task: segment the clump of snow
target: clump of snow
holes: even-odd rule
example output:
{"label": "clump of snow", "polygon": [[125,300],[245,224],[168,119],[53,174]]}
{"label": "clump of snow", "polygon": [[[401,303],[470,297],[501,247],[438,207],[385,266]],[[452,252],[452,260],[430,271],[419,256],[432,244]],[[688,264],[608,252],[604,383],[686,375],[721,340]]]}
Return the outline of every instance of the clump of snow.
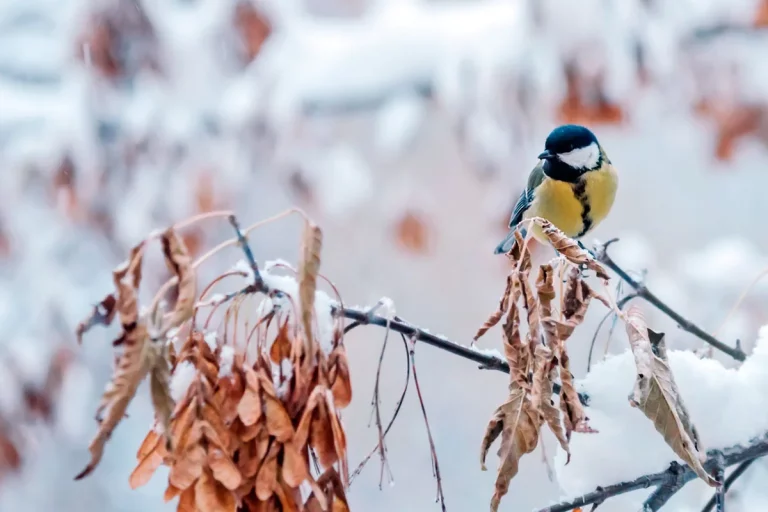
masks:
{"label": "clump of snow", "polygon": [[205,343],[209,346],[210,349],[213,353],[217,348],[217,342],[218,336],[216,331],[208,331],[204,333],[204,339]]}
{"label": "clump of snow", "polygon": [[[298,307],[298,283],[296,279],[290,276],[277,275],[273,272],[274,266],[266,266],[262,272],[262,278],[270,290],[280,291],[286,297],[273,296],[265,298],[259,310],[263,311],[268,311],[272,308],[282,308],[289,299],[296,308],[294,315],[292,309],[284,309],[289,312],[289,320],[294,327],[299,316]],[[333,349],[334,320],[332,310],[336,303],[329,295],[320,290],[316,290],[314,305],[317,329],[316,334],[317,339],[323,351],[327,354]],[[262,306],[268,309],[262,310]]]}
{"label": "clump of snow", "polygon": [[[608,485],[666,469],[671,461],[677,458],[650,421],[637,409],[630,407],[628,397],[634,386],[635,364],[630,350],[599,363],[576,387],[590,396],[590,405],[585,409],[592,427],[600,432],[593,434],[574,434],[570,446],[572,457],[568,466],[564,465],[566,455],[560,448],[555,458],[555,467],[560,486],[565,495],[574,496],[592,491],[599,485]],[[748,442],[768,430],[768,342],[768,325],[761,329],[754,353],[737,369],[727,368],[713,359],[700,359],[690,351],[669,351],[669,361],[682,398],[699,433],[704,450],[727,447]],[[687,505],[701,507],[713,490],[698,480],[688,485],[670,501],[669,510],[681,510]],[[608,500],[605,505],[607,511],[637,510],[651,490],[641,490]]]}
{"label": "clump of snow", "polygon": [[226,345],[222,347],[221,352],[219,358],[219,378],[229,377],[232,376],[232,371],[234,362],[235,352],[234,348],[230,345]]}
{"label": "clump of snow", "polygon": [[255,276],[254,272],[249,263],[242,259],[237,261],[231,270],[234,271],[244,273],[247,284],[255,284]]}
{"label": "clump of snow", "polygon": [[394,302],[391,298],[385,296],[378,300],[381,306],[379,309],[379,314],[383,317],[392,320],[396,314],[396,308]]}
{"label": "clump of snow", "polygon": [[505,361],[505,358],[501,352],[497,349],[485,348],[481,348],[474,344],[472,344],[469,348],[475,352],[488,356],[500,359]]}
{"label": "clump of snow", "polygon": [[170,392],[174,402],[180,402],[186,394],[197,373],[195,366],[189,361],[182,361],[175,368],[170,381]]}
{"label": "clump of snow", "polygon": [[282,399],[286,397],[289,390],[290,379],[293,377],[293,367],[291,361],[288,359],[284,359],[278,364],[272,363],[272,373],[273,383],[275,387],[276,394],[278,398]]}

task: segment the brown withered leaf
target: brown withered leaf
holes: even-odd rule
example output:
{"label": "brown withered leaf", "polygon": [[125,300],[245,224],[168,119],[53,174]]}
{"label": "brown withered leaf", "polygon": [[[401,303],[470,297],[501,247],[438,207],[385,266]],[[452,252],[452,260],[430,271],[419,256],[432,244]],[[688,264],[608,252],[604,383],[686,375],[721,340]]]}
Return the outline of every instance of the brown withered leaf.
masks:
{"label": "brown withered leaf", "polygon": [[169,483],[180,490],[186,490],[196,482],[201,477],[206,460],[206,453],[205,448],[199,444],[192,444],[178,457],[174,461],[169,474]]}
{"label": "brown withered leaf", "polygon": [[183,241],[171,226],[162,234],[161,241],[166,264],[170,272],[178,278],[178,292],[174,309],[165,322],[164,331],[178,327],[188,320],[193,314],[197,291],[197,277],[192,265],[192,259]]}
{"label": "brown withered leaf", "polygon": [[548,425],[563,449],[567,454],[568,460],[566,464],[570,461],[570,455],[569,444],[564,431],[559,409],[554,404],[551,397],[552,393],[553,383],[557,375],[557,361],[549,347],[538,343],[535,349],[535,368],[531,397],[531,407],[540,414],[541,419]]}
{"label": "brown withered leaf", "polygon": [[195,501],[198,512],[236,512],[236,507],[235,497],[232,492],[228,490],[218,481],[213,476],[207,469],[196,483],[195,488]]}
{"label": "brown withered leaf", "polygon": [[116,299],[113,294],[109,294],[97,305],[93,307],[92,311],[88,318],[78,324],[76,331],[76,335],[78,344],[82,343],[83,335],[94,326],[99,325],[109,326],[114,318],[116,311]]}
{"label": "brown withered leaf", "polygon": [[539,436],[537,413],[531,409],[530,403],[526,398],[527,391],[513,383],[507,400],[495,412],[487,427],[481,446],[481,468],[486,471],[485,460],[489,449],[492,443],[501,435],[501,444],[499,450],[500,464],[498,468],[494,494],[491,501],[491,511],[496,512],[502,497],[507,493],[511,479],[517,474],[519,467],[519,461],[522,456],[533,451],[538,444]]}
{"label": "brown withered leaf", "polygon": [[[145,348],[149,342],[149,337],[145,324],[135,322],[136,314],[129,311],[121,312],[121,317],[134,318],[134,324],[124,324],[123,340],[124,352],[120,357],[113,378],[104,393],[97,411],[97,416],[107,409],[107,415],[100,423],[98,432],[89,446],[91,460],[84,470],[74,478],[81,479],[93,471],[101,459],[105,445],[117,425],[124,417],[129,404],[136,392],[140,383],[148,373],[145,354]],[[132,287],[120,292],[123,296],[120,301],[124,305],[136,308],[135,291]],[[134,294],[133,298],[124,297],[128,293]]]}
{"label": "brown withered leaf", "polygon": [[299,268],[299,304],[301,315],[301,321],[305,336],[305,353],[308,360],[313,358],[314,348],[312,322],[314,314],[315,294],[317,286],[317,276],[320,265],[320,254],[322,246],[322,233],[319,227],[307,221],[302,242],[302,256]]}
{"label": "brown withered leaf", "polygon": [[280,364],[283,359],[290,359],[291,355],[292,342],[289,336],[289,331],[288,327],[289,321],[287,317],[285,321],[279,328],[277,335],[270,348],[270,358],[275,364]]}
{"label": "brown withered leaf", "polygon": [[554,270],[551,264],[545,264],[540,266],[536,281],[537,295],[539,300],[540,318],[547,318],[552,315],[551,304],[555,297],[555,291],[553,283],[554,277]]}
{"label": "brown withered leaf", "polygon": [[171,449],[170,424],[171,415],[174,409],[174,403],[170,393],[170,370],[163,346],[156,343],[149,342],[146,351],[146,364],[150,369],[150,383],[151,397],[155,412],[156,418],[162,427],[168,448]]}
{"label": "brown withered leaf", "polygon": [[277,457],[280,450],[280,444],[273,441],[256,476],[255,489],[256,495],[258,499],[264,501],[268,499],[272,496],[273,492],[277,485]]}
{"label": "brown withered leaf", "polygon": [[129,484],[132,489],[136,489],[148,483],[155,472],[163,462],[164,455],[158,448],[162,437],[152,430],[147,436],[138,453],[139,463],[129,477]]}
{"label": "brown withered leaf", "polygon": [[238,488],[242,482],[242,476],[238,468],[229,456],[220,449],[212,446],[208,450],[208,466],[212,472],[214,478],[222,484],[228,489],[232,491]]}
{"label": "brown withered leaf", "polygon": [[[170,484],[169,484],[164,493],[163,497],[164,503],[170,501],[174,499],[182,493],[182,491]],[[190,489],[194,493],[194,487],[188,488],[188,492]],[[178,510],[182,510],[180,507]]]}
{"label": "brown withered leaf", "polygon": [[196,505],[195,486],[190,487],[180,494],[179,502],[177,508],[177,512],[199,512]]}
{"label": "brown withered leaf", "polygon": [[222,418],[225,424],[230,425],[239,415],[239,405],[245,392],[246,387],[243,369],[241,364],[236,356],[233,366],[232,376],[218,379],[214,400],[218,407]]}
{"label": "brown withered leaf", "polygon": [[292,487],[297,487],[305,480],[309,477],[308,467],[299,449],[294,443],[289,441],[283,445],[282,479]]}
{"label": "brown withered leaf", "polygon": [[351,403],[352,395],[351,378],[348,359],[345,350],[342,345],[337,345],[329,355],[328,366],[334,368],[334,376],[331,382],[331,389],[333,396],[335,406],[339,409],[343,409]]}
{"label": "brown withered leaf", "polygon": [[506,320],[502,326],[503,340],[503,345],[505,357],[510,367],[510,378],[521,387],[528,388],[528,369],[530,361],[530,353],[522,343],[519,326],[520,322],[520,313],[517,305],[517,301],[521,295],[519,280],[519,275],[515,272],[513,275],[513,282],[512,291],[508,307]]}
{"label": "brown withered leaf", "polygon": [[560,394],[560,409],[564,412],[563,421],[565,427],[566,439],[570,440],[572,432],[587,433],[597,433],[597,431],[591,428],[588,423],[588,418],[579,399],[578,393],[575,388],[573,377],[570,371],[568,353],[563,349],[559,357],[560,365],[561,393]]}
{"label": "brown withered leaf", "polygon": [[645,320],[639,307],[633,305],[627,312],[626,328],[636,365],[637,374],[635,387],[630,398],[630,404],[638,408],[653,422],[654,426],[674,452],[694,470],[698,476],[711,486],[716,486],[717,482],[704,469],[702,462],[706,457],[695,428],[683,403],[666,357],[666,349],[663,337],[658,338],[657,343],[661,348],[658,355],[654,354]]}
{"label": "brown withered leaf", "polygon": [[539,323],[539,314],[538,301],[528,281],[528,273],[521,272],[519,275],[519,281],[518,283],[522,299],[523,305],[527,313],[528,333],[527,338],[528,350],[533,351],[534,347],[540,342]]}
{"label": "brown withered leaf", "polygon": [[540,226],[542,231],[555,249],[568,260],[575,265],[585,265],[596,273],[598,277],[607,281],[609,276],[601,264],[594,259],[588,252],[580,247],[576,241],[568,237],[550,222],[537,216],[534,221]]}
{"label": "brown withered leaf", "polygon": [[499,322],[508,308],[508,304],[513,284],[512,272],[507,276],[506,287],[499,303],[497,310],[493,313],[491,315],[478,330],[472,339],[476,341]]}
{"label": "brown withered leaf", "polygon": [[246,379],[246,386],[245,391],[238,405],[237,411],[240,419],[246,426],[254,425],[262,415],[262,406],[261,393],[258,375],[252,368],[245,365],[244,372]]}
{"label": "brown withered leaf", "polygon": [[265,394],[264,397],[265,406],[266,424],[267,432],[281,442],[286,442],[293,438],[294,432],[291,419],[281,401],[275,397]]}

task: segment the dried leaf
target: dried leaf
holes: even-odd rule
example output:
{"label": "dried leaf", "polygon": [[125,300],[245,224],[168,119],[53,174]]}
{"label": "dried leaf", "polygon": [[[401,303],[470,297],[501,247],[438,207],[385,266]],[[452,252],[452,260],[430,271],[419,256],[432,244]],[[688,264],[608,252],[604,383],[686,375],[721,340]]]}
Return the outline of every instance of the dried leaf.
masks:
{"label": "dried leaf", "polygon": [[76,329],[77,344],[81,344],[83,335],[94,326],[99,325],[107,326],[111,324],[116,312],[116,299],[113,294],[109,294],[97,305],[93,309],[91,315],[85,320],[79,323]]}
{"label": "dried leaf", "polygon": [[288,328],[289,320],[287,317],[285,321],[280,327],[277,335],[270,348],[270,358],[275,364],[280,364],[283,359],[290,359],[292,344],[290,337]]}
{"label": "dried leaf", "polygon": [[508,308],[508,304],[513,285],[513,278],[511,272],[507,277],[506,286],[505,290],[500,300],[498,308],[484,323],[478,330],[472,340],[476,341],[499,322]]}
{"label": "dried leaf", "polygon": [[228,490],[235,490],[242,484],[242,475],[230,457],[219,448],[211,447],[208,450],[208,466],[211,470],[215,479],[223,484]]}
{"label": "dried leaf", "polygon": [[147,359],[146,365],[150,367],[150,386],[152,402],[154,407],[157,420],[162,427],[162,431],[166,434],[166,442],[170,450],[171,437],[170,436],[170,421],[171,415],[174,409],[174,403],[170,393],[169,383],[170,381],[170,370],[163,346],[149,342],[146,355]]}
{"label": "dried leaf", "polygon": [[396,239],[400,246],[414,253],[423,254],[429,252],[430,240],[430,235],[427,220],[423,215],[414,211],[407,211],[403,215],[397,222],[395,229]]}
{"label": "dried leaf", "polygon": [[277,485],[277,457],[280,450],[280,444],[273,441],[264,461],[259,470],[256,477],[255,490],[258,499],[264,501],[268,499],[272,496],[273,492]]}
{"label": "dried leaf", "polygon": [[[145,325],[135,323],[131,325],[124,325],[124,352],[120,357],[112,380],[104,393],[98,409],[99,414],[108,408],[107,416],[100,423],[98,432],[90,444],[91,461],[81,473],[77,475],[75,479],[83,478],[92,472],[98,464],[103,454],[104,447],[112,432],[125,415],[128,406],[135,394],[140,383],[148,372],[144,355],[145,347],[150,340]],[[135,299],[124,298],[120,301],[124,305],[132,305],[136,307]],[[121,316],[131,317],[131,312],[121,312]],[[129,292],[123,291],[123,295]]]}
{"label": "dried leaf", "polygon": [[352,395],[351,378],[348,360],[343,346],[336,346],[329,356],[328,365],[335,369],[335,375],[331,383],[331,389],[336,407],[342,409],[346,407],[351,403]]}
{"label": "dried leaf", "polygon": [[569,358],[567,353],[564,349],[560,355],[560,377],[561,381],[560,408],[564,412],[563,422],[565,427],[566,439],[570,440],[572,432],[587,433],[597,433],[597,431],[591,428],[588,423],[588,418],[585,413],[574,384],[572,375],[569,368]]}
{"label": "dried leaf", "polygon": [[244,425],[248,426],[253,425],[259,420],[262,414],[262,404],[259,381],[257,374],[252,368],[245,366],[244,372],[246,379],[246,388],[237,409],[238,415]]}
{"label": "dried leaf", "polygon": [[550,348],[546,345],[538,344],[535,350],[535,369],[531,397],[531,407],[540,414],[541,418],[550,428],[570,460],[569,444],[564,431],[560,415],[560,411],[551,399],[553,384],[557,374],[557,362]]}
{"label": "dried leaf", "polygon": [[631,306],[627,315],[626,328],[635,360],[637,372],[636,384],[630,399],[631,405],[638,408],[653,422],[654,426],[674,452],[694,470],[698,476],[711,486],[716,486],[718,482],[707,473],[702,464],[705,457],[697,432],[690,419],[679,392],[666,357],[666,348],[662,337],[657,342],[662,349],[659,353],[661,357],[654,354],[645,321],[641,311],[637,306]]}
{"label": "dried leaf", "polygon": [[178,504],[177,508],[177,512],[199,512],[196,505],[195,486],[190,487],[181,493]]}
{"label": "dried leaf", "polygon": [[286,483],[292,487],[297,487],[309,477],[308,468],[305,460],[298,448],[293,442],[288,442],[283,445],[283,453],[282,478]]}
{"label": "dried leaf", "polygon": [[528,387],[528,368],[530,360],[529,350],[523,346],[520,334],[519,323],[520,325],[520,315],[517,305],[517,301],[521,295],[519,280],[519,274],[513,273],[513,286],[506,319],[502,327],[503,335],[503,344],[505,357],[510,367],[510,378],[520,386],[524,388]]}
{"label": "dried leaf", "polygon": [[547,237],[554,248],[568,260],[575,265],[585,265],[596,273],[601,279],[608,280],[609,276],[603,267],[585,250],[580,247],[576,241],[568,237],[550,222],[537,216],[534,221],[540,226],[543,233]]}
{"label": "dried leaf", "polygon": [[198,512],[236,512],[236,507],[235,497],[232,492],[228,490],[207,471],[205,471],[202,476],[197,482],[195,486],[195,501]]}
{"label": "dried leaf", "polygon": [[555,297],[555,291],[553,283],[554,275],[554,270],[551,264],[540,265],[536,282],[537,294],[539,301],[540,318],[544,319],[552,316],[551,304]]}
{"label": "dried leaf", "polygon": [[[152,449],[141,458],[139,463],[129,477],[129,484],[132,489],[136,489],[148,483],[155,472],[163,462],[163,456],[157,449]],[[156,433],[155,436],[156,442],[159,443],[160,437]]]}
{"label": "dried leaf", "polygon": [[265,404],[266,421],[267,431],[279,441],[284,443],[293,437],[294,432],[291,419],[281,402],[273,396],[265,394],[264,398]]}
{"label": "dried leaf", "polygon": [[313,352],[313,338],[312,321],[314,313],[315,295],[317,284],[317,276],[320,265],[320,253],[322,246],[322,233],[319,227],[307,221],[302,242],[302,257],[299,267],[299,302],[302,326],[305,336],[305,352],[311,359]]}
{"label": "dried leaf", "polygon": [[174,462],[170,470],[169,477],[169,483],[178,489],[185,490],[191,486],[201,477],[206,459],[206,451],[200,444],[195,444],[190,447],[178,458]]}
{"label": "dried leaf", "polygon": [[338,458],[334,436],[334,432],[331,418],[325,401],[321,401],[315,410],[311,424],[309,438],[309,444],[315,452],[319,461],[323,467],[329,467],[336,463]]}
{"label": "dried leaf", "polygon": [[174,310],[165,321],[164,330],[178,327],[188,320],[193,314],[197,291],[197,281],[196,274],[192,266],[192,259],[188,252],[185,244],[171,226],[163,234],[161,238],[162,246],[166,264],[170,272],[178,278],[178,292]]}
{"label": "dried leaf", "polygon": [[[163,499],[166,503],[174,499],[182,493],[182,491],[170,484],[169,484],[164,493]],[[187,491],[190,491],[194,492],[194,487],[190,487]],[[178,510],[182,510],[180,507]],[[193,506],[194,508],[194,503]]]}
{"label": "dried leaf", "polygon": [[481,468],[486,471],[485,460],[490,446],[500,434],[502,439],[499,451],[500,463],[497,473],[496,487],[491,502],[491,511],[496,512],[502,497],[507,493],[510,481],[517,474],[519,467],[519,461],[522,456],[533,451],[538,443],[539,435],[537,421],[537,414],[530,408],[530,404],[526,399],[526,390],[513,384],[508,399],[495,412],[493,417],[489,423],[481,445]]}

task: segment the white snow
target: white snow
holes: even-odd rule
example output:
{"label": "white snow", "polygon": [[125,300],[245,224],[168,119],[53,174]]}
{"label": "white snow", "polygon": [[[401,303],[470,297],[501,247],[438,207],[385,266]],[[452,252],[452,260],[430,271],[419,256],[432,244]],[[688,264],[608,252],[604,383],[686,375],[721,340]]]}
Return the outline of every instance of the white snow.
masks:
{"label": "white snow", "polygon": [[189,361],[182,361],[175,368],[170,381],[170,390],[171,396],[176,403],[180,402],[185,396],[189,387],[197,374],[197,371],[194,365]]}
{"label": "white snow", "polygon": [[[565,495],[574,496],[592,491],[599,485],[605,485],[633,479],[644,474],[663,471],[676,457],[646,417],[637,409],[630,407],[627,399],[634,386],[635,366],[632,353],[628,350],[596,365],[584,380],[578,382],[578,390],[590,395],[590,405],[586,410],[591,426],[600,432],[596,434],[574,434],[570,444],[572,456],[570,464],[564,467],[565,455],[560,448],[554,460],[558,481]],[[682,398],[699,433],[704,450],[727,447],[747,442],[768,431],[768,340],[768,326],[762,328],[754,351],[739,369],[730,369],[711,359],[699,359],[690,351],[669,351],[670,364]],[[667,506],[672,510],[683,510],[687,506],[700,509],[713,491],[701,481],[694,481],[683,489]],[[650,491],[642,490],[611,499],[602,506],[608,511],[637,510]]]}
{"label": "white snow", "polygon": [[212,352],[216,351],[218,344],[218,335],[216,331],[208,331],[204,333],[204,341],[209,347]]}
{"label": "white snow", "polygon": [[255,275],[253,270],[249,264],[243,259],[239,259],[231,269],[231,271],[234,271],[242,273],[245,275],[245,279],[247,284],[254,284],[255,280]]}
{"label": "white snow", "polygon": [[235,353],[235,349],[230,345],[226,345],[222,347],[221,352],[219,356],[219,378],[231,377],[234,361]]}

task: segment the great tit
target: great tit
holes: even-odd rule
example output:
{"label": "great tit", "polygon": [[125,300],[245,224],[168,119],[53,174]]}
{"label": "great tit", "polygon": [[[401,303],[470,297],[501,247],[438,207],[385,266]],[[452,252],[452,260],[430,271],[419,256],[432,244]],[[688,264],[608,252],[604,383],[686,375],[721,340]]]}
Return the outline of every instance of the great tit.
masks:
{"label": "great tit", "polygon": [[[613,204],[618,184],[618,175],[595,135],[585,126],[568,124],[557,127],[547,137],[544,150],[538,157],[540,161],[530,173],[526,188],[517,200],[509,224],[510,232],[495,250],[495,254],[507,253],[514,244],[514,232],[520,221],[533,217],[541,217],[548,220],[570,237],[578,239],[584,236],[597,226],[608,214]],[[531,226],[532,234],[540,241],[546,243],[547,239],[539,226]]]}

